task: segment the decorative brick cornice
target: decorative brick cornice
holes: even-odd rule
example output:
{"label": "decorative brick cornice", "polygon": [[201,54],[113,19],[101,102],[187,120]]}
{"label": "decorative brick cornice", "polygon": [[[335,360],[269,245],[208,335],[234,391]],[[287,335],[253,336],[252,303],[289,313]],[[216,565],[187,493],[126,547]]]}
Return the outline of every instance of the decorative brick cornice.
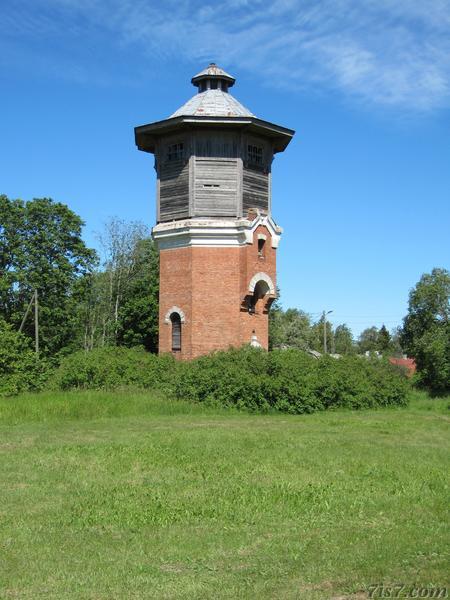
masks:
{"label": "decorative brick cornice", "polygon": [[230,218],[216,219],[212,218],[198,219],[200,218],[185,219],[177,221],[160,223],[153,228],[152,235],[155,242],[160,250],[191,246],[210,247],[228,247],[241,246],[253,243],[253,235],[258,226],[266,226],[271,236],[271,244],[274,249],[278,247],[282,229],[276,225],[271,216],[259,214],[252,220],[241,218],[234,219]]}

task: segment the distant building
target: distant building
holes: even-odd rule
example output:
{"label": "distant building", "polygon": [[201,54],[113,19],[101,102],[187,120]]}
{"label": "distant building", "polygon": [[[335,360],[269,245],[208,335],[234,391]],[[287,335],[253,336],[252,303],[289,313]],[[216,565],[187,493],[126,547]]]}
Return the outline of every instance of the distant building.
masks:
{"label": "distant building", "polygon": [[405,369],[408,376],[411,377],[415,373],[417,368],[415,360],[411,358],[407,358],[406,356],[401,358],[391,357],[388,359],[391,364],[399,366]]}
{"label": "distant building", "polygon": [[268,310],[276,295],[276,252],[282,231],[273,220],[271,213],[271,174],[274,155],[284,151],[295,132],[257,118],[228,92],[235,82],[233,77],[213,63],[191,79],[199,92],[167,119],[135,128],[136,145],[140,150],[154,154],[157,177],[157,224],[151,232],[160,252],[160,286],[159,353],[172,352],[178,357],[188,359],[217,350],[249,344],[268,348]]}

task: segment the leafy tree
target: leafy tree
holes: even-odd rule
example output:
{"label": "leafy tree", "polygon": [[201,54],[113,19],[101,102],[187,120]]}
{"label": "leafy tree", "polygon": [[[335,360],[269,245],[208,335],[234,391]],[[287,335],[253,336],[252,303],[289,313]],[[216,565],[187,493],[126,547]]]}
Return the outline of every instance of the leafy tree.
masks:
{"label": "leafy tree", "polygon": [[341,324],[336,327],[334,334],[335,352],[339,354],[353,354],[355,351],[355,347],[352,333],[349,327],[345,324]]}
{"label": "leafy tree", "polygon": [[122,306],[119,311],[118,320],[118,336],[117,340],[120,345],[131,347],[141,345],[150,351],[156,352],[158,347],[159,294],[159,256],[154,244],[150,238],[138,240],[135,250],[135,259],[127,287],[124,292]]}
{"label": "leafy tree", "polygon": [[103,265],[106,277],[103,283],[107,286],[102,290],[103,294],[102,304],[104,304],[101,345],[115,345],[119,342],[120,315],[127,292],[136,271],[136,263],[139,259],[139,242],[148,236],[148,231],[144,224],[137,222],[128,223],[117,218],[112,218],[106,223],[104,231],[98,238],[103,249],[104,260]]}
{"label": "leafy tree", "polygon": [[[323,314],[318,321],[312,326],[311,331],[311,335],[310,348],[322,353],[324,352],[324,319]],[[326,323],[327,353],[335,353],[335,346],[334,333],[333,328],[331,323],[327,318]]]}
{"label": "leafy tree", "polygon": [[286,344],[290,347],[302,349],[309,348],[311,336],[310,330],[311,324],[309,315],[303,311],[295,308],[293,309],[287,309],[284,315],[284,328]]}
{"label": "leafy tree", "polygon": [[378,332],[377,343],[378,351],[383,354],[389,354],[392,349],[392,343],[391,336],[384,323]]}
{"label": "leafy tree", "polygon": [[39,360],[31,347],[31,342],[29,338],[15,330],[11,325],[7,324],[4,319],[0,318],[0,396],[9,396],[25,391],[39,390],[44,384],[46,379],[47,369],[45,361]]}
{"label": "leafy tree", "polygon": [[373,326],[363,330],[360,335],[358,341],[359,352],[361,353],[378,351],[378,327]]}
{"label": "leafy tree", "polygon": [[88,276],[85,281],[86,287],[85,292],[77,307],[78,331],[78,338],[75,346],[89,351],[95,348],[105,346],[108,338],[108,329],[110,325],[110,283],[109,274],[104,271],[96,271]]}
{"label": "leafy tree", "polygon": [[401,357],[404,353],[401,342],[402,332],[402,327],[395,327],[391,332],[392,355],[399,357]]}
{"label": "leafy tree", "polygon": [[[87,248],[81,237],[83,220],[65,205],[47,198],[35,199],[29,202],[9,199],[6,195],[0,195],[0,315],[17,330],[34,291],[38,290],[39,304],[40,346],[43,355],[54,355],[62,349],[73,345],[73,341],[77,336],[77,305],[85,289],[83,280],[92,270],[96,262],[96,254],[94,250]],[[34,336],[34,326],[30,318],[25,324],[23,331],[27,335]]]}
{"label": "leafy tree", "polygon": [[298,309],[292,308],[283,311],[277,301],[272,307],[269,314],[269,344],[271,349],[284,346],[295,348],[306,349],[310,347],[311,337],[311,323],[309,315],[303,311]]}
{"label": "leafy tree", "polygon": [[450,310],[450,273],[447,269],[436,268],[429,274],[423,274],[420,280],[410,292],[409,299],[408,313],[404,320],[401,342],[408,354],[415,359],[421,384],[429,388],[436,394],[444,394],[449,392],[450,388],[450,324],[449,320]]}
{"label": "leafy tree", "polygon": [[159,305],[159,259],[157,251],[143,224],[137,223],[129,223],[111,218],[106,227],[104,233],[100,236],[105,256],[102,270],[96,272],[89,278],[89,290],[79,308],[80,331],[84,334],[79,346],[87,350],[101,347],[118,345],[131,347],[136,346],[144,346],[147,350],[155,352],[157,348]]}

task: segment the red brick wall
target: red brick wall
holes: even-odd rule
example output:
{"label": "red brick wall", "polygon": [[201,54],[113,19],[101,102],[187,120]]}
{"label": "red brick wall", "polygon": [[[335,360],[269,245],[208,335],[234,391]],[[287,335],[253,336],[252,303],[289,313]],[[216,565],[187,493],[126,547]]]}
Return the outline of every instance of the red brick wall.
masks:
{"label": "red brick wall", "polygon": [[[260,226],[254,234],[254,243],[239,247],[206,248],[198,247],[190,247],[161,250],[160,255],[160,328],[159,349],[160,353],[171,352],[171,324],[165,322],[166,313],[175,305],[184,312],[185,321],[182,325],[182,351],[174,354],[183,359],[188,359],[214,351],[249,343],[254,330],[263,347],[268,348],[268,314],[263,309],[262,302],[258,302],[255,315],[242,308],[251,278],[258,272],[265,272],[276,286],[276,250],[271,247],[270,234],[266,227]],[[263,258],[258,257],[258,233],[263,233],[267,238],[265,245]]]}

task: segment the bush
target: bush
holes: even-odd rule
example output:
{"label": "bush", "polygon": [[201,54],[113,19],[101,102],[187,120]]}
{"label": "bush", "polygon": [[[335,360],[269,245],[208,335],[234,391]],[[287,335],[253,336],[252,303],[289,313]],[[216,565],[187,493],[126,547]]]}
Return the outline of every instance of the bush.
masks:
{"label": "bush", "polygon": [[327,356],[318,360],[299,350],[275,351],[269,353],[248,348],[209,355],[183,365],[179,371],[174,391],[178,398],[199,402],[213,403],[259,411],[276,410],[293,413],[309,413],[327,408],[344,407],[355,409],[392,405],[405,405],[409,385],[404,375],[390,363],[377,359],[369,360],[363,357],[347,356],[337,360]]}
{"label": "bush", "polygon": [[0,319],[0,396],[12,396],[21,392],[41,390],[45,385],[49,372],[49,365],[43,360],[38,359],[31,347],[31,343],[28,337],[16,331],[8,324],[4,320]]}
{"label": "bush", "polygon": [[62,390],[75,389],[115,389],[130,386],[140,388],[163,389],[167,395],[194,402],[233,407],[259,412],[274,410],[298,414],[339,407],[355,409],[381,406],[406,404],[407,380],[400,370],[384,361],[353,356],[347,356],[337,360],[326,356],[318,360],[299,350],[294,350],[266,352],[248,347],[215,353],[189,362],[177,362],[170,356],[158,356],[141,350],[118,347],[110,347],[86,352],[77,352],[63,359],[55,375],[53,385]]}
{"label": "bush", "polygon": [[55,373],[52,386],[62,390],[77,389],[105,389],[110,390],[130,386],[138,388],[169,389],[177,366],[176,361],[170,356],[159,357],[142,349],[132,349],[121,347],[107,347],[88,351],[78,351],[64,358]]}

